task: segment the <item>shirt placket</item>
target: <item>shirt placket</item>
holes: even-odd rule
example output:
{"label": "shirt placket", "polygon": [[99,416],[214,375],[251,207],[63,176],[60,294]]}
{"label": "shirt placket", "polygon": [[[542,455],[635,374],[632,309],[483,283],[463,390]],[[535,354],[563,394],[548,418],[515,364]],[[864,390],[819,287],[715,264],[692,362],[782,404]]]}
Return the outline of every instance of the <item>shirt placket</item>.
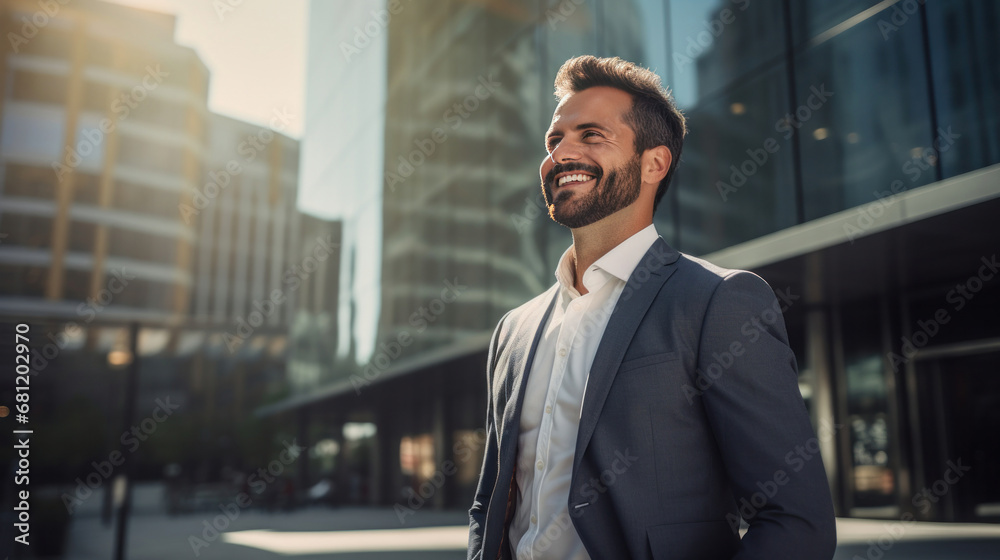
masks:
{"label": "shirt placket", "polygon": [[[538,537],[542,520],[539,515],[543,486],[545,479],[545,466],[549,465],[552,425],[555,412],[553,406],[556,401],[569,365],[569,358],[580,322],[583,305],[582,296],[578,296],[568,302],[559,327],[559,333],[556,340],[555,356],[552,375],[543,405],[542,421],[540,425],[538,442],[536,446],[536,467],[539,471],[535,477],[535,497],[533,501],[533,515],[535,522],[531,528],[533,534],[530,540],[534,542]],[[533,550],[533,545],[529,550]]]}

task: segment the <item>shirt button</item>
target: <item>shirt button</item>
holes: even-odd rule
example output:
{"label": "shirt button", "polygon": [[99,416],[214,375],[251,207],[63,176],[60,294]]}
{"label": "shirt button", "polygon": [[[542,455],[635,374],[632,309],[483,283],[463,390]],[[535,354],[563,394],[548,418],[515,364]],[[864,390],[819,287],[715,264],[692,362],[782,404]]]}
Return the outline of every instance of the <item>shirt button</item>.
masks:
{"label": "shirt button", "polygon": [[560,348],[558,352],[560,356],[564,356],[563,357],[567,355],[567,351],[565,347],[561,348]]}
{"label": "shirt button", "polygon": [[537,460],[536,466],[538,470],[542,470],[544,466],[544,462],[540,460],[538,462]]}
{"label": "shirt button", "polygon": [[552,407],[553,406],[549,405],[545,407],[545,412],[547,413],[551,413],[552,411]]}
{"label": "shirt button", "polygon": [[531,525],[532,524],[536,524],[537,522],[537,517],[534,515],[533,514],[530,518]]}

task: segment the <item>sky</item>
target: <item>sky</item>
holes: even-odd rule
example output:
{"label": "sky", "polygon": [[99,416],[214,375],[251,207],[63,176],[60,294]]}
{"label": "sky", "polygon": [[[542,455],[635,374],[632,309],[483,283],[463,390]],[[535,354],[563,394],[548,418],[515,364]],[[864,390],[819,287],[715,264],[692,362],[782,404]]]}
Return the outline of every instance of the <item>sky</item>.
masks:
{"label": "sky", "polygon": [[285,133],[300,140],[303,132],[308,0],[109,0],[115,3],[177,15],[175,42],[195,49],[210,70],[209,110],[239,119],[265,125],[273,111],[285,108],[296,118]]}

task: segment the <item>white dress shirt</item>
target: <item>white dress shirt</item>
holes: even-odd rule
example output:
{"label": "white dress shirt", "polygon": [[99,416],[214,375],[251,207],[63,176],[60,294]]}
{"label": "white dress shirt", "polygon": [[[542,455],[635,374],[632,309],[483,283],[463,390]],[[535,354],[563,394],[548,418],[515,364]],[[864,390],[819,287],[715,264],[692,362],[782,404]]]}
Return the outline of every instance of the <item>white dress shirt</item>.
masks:
{"label": "white dress shirt", "polygon": [[545,326],[530,368],[521,412],[516,479],[519,488],[516,507],[509,529],[510,544],[514,557],[519,560],[564,559],[590,559],[571,521],[568,510],[568,502],[579,422],[590,368],[612,311],[630,275],[658,236],[654,226],[650,224],[606,253],[585,271],[582,282],[588,293],[581,295],[574,287],[576,251],[572,245],[563,254],[554,273],[560,286],[556,303]]}

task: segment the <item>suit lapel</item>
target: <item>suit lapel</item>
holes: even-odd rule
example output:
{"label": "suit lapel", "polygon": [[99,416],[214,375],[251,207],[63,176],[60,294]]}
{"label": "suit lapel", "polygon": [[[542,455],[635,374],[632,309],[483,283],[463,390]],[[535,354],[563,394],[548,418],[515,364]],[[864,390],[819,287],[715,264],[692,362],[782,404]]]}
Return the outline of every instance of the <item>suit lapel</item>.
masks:
{"label": "suit lapel", "polygon": [[[504,374],[503,390],[506,398],[498,401],[498,403],[506,403],[501,425],[501,444],[518,437],[520,413],[525,385],[532,362],[543,331],[559,293],[557,284],[543,313],[540,305],[520,319],[512,334],[512,338],[506,347],[511,349]],[[529,336],[532,336],[530,346],[527,344]]]}
{"label": "suit lapel", "polygon": [[[502,377],[495,380],[495,385],[491,389],[496,409],[503,405],[503,412],[496,429],[500,435],[499,444],[497,479],[493,491],[494,497],[487,511],[486,531],[483,543],[483,550],[493,550],[493,542],[503,543],[503,533],[506,529],[506,508],[513,485],[519,433],[519,422],[524,390],[529,370],[539,341],[558,294],[558,283],[550,296],[547,308],[538,305],[524,313],[510,328],[510,337],[505,343],[505,348],[497,364],[498,369],[502,367]],[[503,501],[496,496],[509,496]],[[506,558],[507,551],[501,550]]]}
{"label": "suit lapel", "polygon": [[670,247],[663,239],[658,237],[633,271],[611,315],[595,355],[589,374],[581,413],[572,472],[576,472],[580,461],[594,431],[605,401],[628,346],[653,299],[663,284],[677,268],[671,265],[678,259],[679,253]]}

